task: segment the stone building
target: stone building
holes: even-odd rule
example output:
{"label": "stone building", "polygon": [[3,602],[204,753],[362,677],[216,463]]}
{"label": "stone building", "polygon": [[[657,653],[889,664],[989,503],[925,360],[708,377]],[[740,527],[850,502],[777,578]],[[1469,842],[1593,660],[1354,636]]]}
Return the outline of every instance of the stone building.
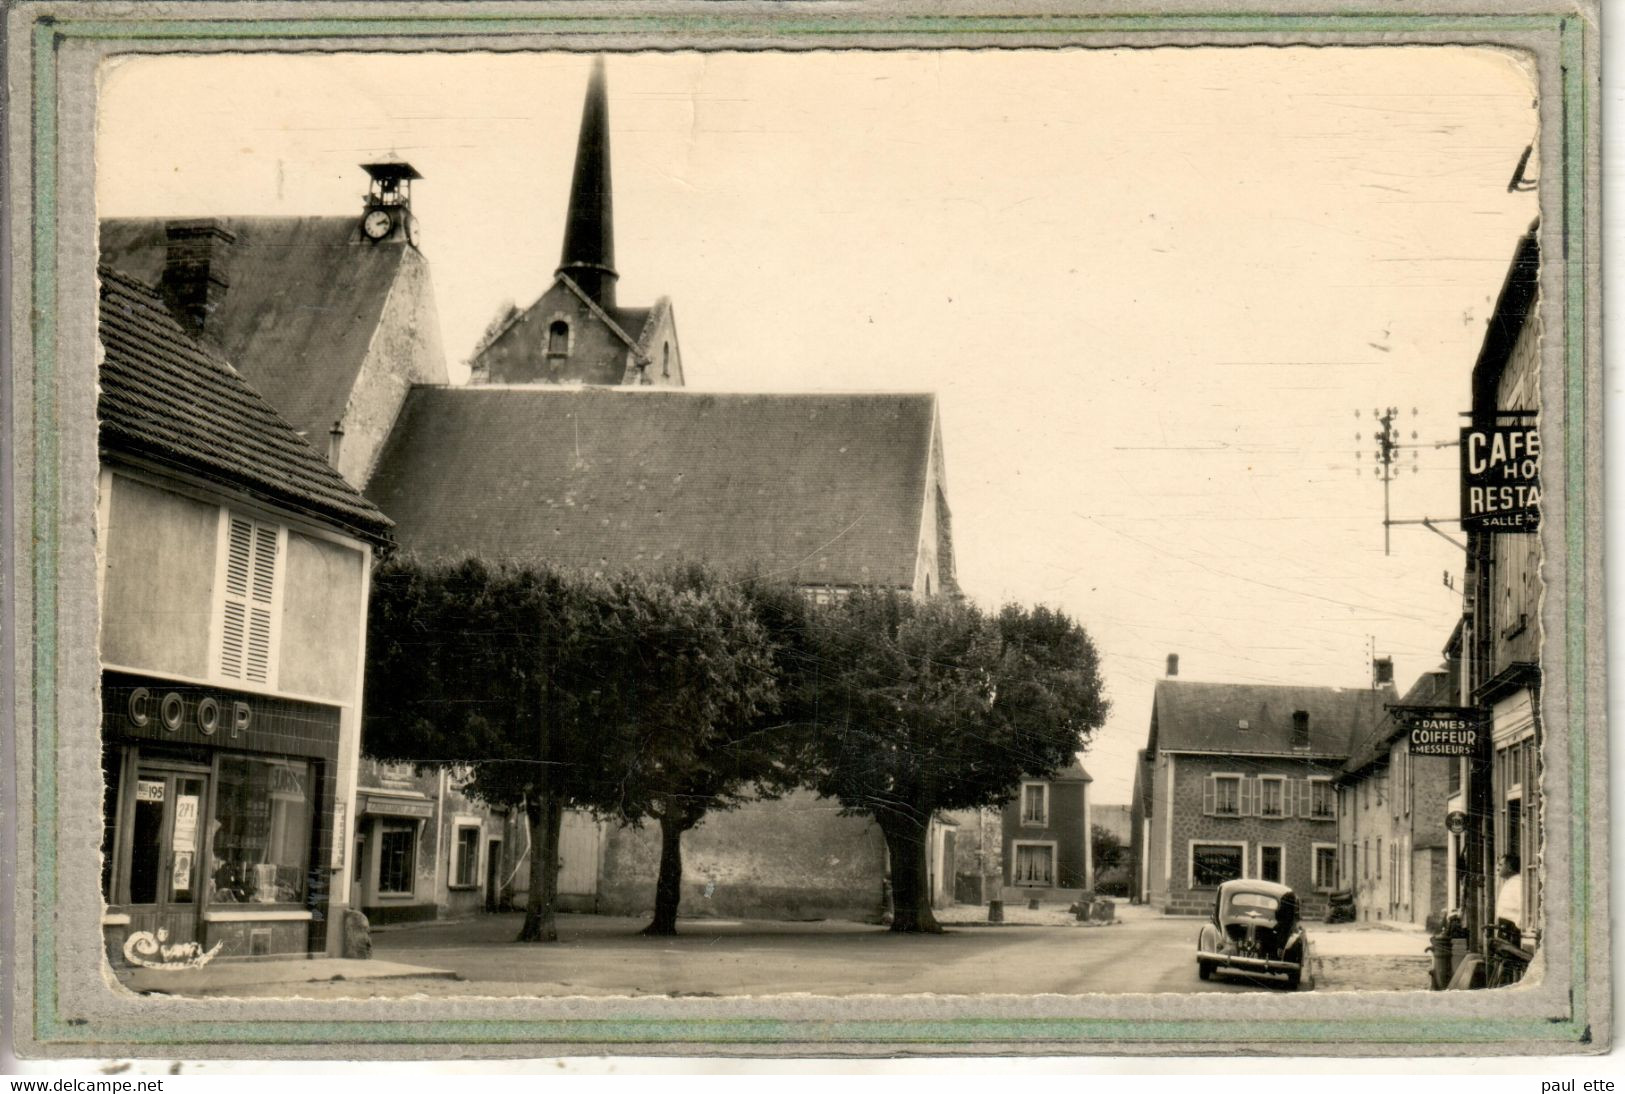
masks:
{"label": "stone building", "polygon": [[683,386],[682,362],[671,301],[663,296],[647,307],[621,307],[617,301],[614,247],[608,103],[603,61],[594,64],[584,105],[560,263],[551,286],[527,309],[505,307],[494,319],[470,361],[472,384],[586,383],[600,385]]}
{"label": "stone building", "polygon": [[1133,855],[1138,899],[1168,913],[1197,914],[1208,912],[1217,886],[1229,878],[1248,877],[1285,883],[1298,891],[1306,916],[1324,915],[1337,880],[1337,814],[1333,781],[1350,755],[1350,740],[1368,740],[1395,695],[1392,687],[1361,689],[1202,683],[1170,678],[1157,682],[1147,745],[1137,764]]}
{"label": "stone building", "polygon": [[215,351],[201,342],[170,313],[203,306],[203,286],[163,298],[139,281],[105,267],[100,271],[100,445],[98,565],[104,790],[104,927],[113,963],[163,961],[165,953],[225,957],[337,953],[354,858],[347,854],[359,750],[366,608],[373,554],[389,542],[390,521],[352,487]]}
{"label": "stone building", "polygon": [[[1444,822],[1457,762],[1448,757],[1414,754],[1406,725],[1389,713],[1380,719],[1371,737],[1353,742],[1352,754],[1335,780],[1338,804],[1338,889],[1352,893],[1358,920],[1364,922],[1401,921],[1424,926],[1454,906],[1449,842]],[[1423,674],[1400,701],[1403,706],[1424,707],[1454,706],[1459,689],[1459,675],[1446,668]]]}
{"label": "stone building", "polygon": [[[428,557],[542,558],[567,567],[607,571],[699,561],[726,568],[758,568],[824,597],[863,585],[952,594],[956,589],[937,403],[930,395],[734,395],[664,389],[534,386],[417,388],[410,396],[368,491],[395,520],[401,546]],[[872,820],[840,816],[837,803],[802,794],[713,816],[683,836],[685,912],[785,917],[876,916],[884,906],[885,844]],[[561,835],[561,892],[578,908],[635,914],[652,906],[659,833],[604,826],[575,814]],[[935,875],[952,883],[953,867],[939,863]],[[522,849],[523,836],[515,832],[508,846]]]}

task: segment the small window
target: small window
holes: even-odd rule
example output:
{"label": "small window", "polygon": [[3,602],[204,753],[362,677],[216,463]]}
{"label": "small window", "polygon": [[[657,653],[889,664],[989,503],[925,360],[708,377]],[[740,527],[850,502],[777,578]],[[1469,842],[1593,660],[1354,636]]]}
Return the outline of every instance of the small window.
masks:
{"label": "small window", "polygon": [[1278,845],[1267,845],[1259,847],[1259,877],[1263,880],[1278,883],[1283,882],[1283,848]]}
{"label": "small window", "polygon": [[570,330],[568,322],[560,318],[552,322],[548,328],[547,357],[568,357],[570,346]]}
{"label": "small window", "polygon": [[1212,777],[1213,801],[1212,815],[1220,816],[1240,816],[1241,777],[1237,776],[1216,775]]}
{"label": "small window", "polygon": [[1053,886],[1055,847],[1048,844],[1030,844],[1014,843],[1013,848],[1012,881],[1016,886]]}
{"label": "small window", "polygon": [[1259,816],[1266,818],[1280,819],[1285,817],[1285,779],[1278,777],[1261,777],[1259,781],[1260,799]]}
{"label": "small window", "polygon": [[1022,809],[1021,820],[1023,825],[1044,826],[1048,824],[1048,795],[1049,787],[1047,783],[1029,782],[1022,785]]}
{"label": "small window", "polygon": [[474,888],[478,881],[479,852],[481,829],[477,826],[462,825],[457,828],[455,841],[452,849],[451,886],[459,888]]}
{"label": "small window", "polygon": [[416,824],[404,822],[385,822],[380,827],[378,893],[388,895],[411,895],[414,890]]}
{"label": "small window", "polygon": [[1244,877],[1244,846],[1239,844],[1211,844],[1195,843],[1191,849],[1191,884],[1193,888],[1209,888],[1216,887],[1226,881]]}

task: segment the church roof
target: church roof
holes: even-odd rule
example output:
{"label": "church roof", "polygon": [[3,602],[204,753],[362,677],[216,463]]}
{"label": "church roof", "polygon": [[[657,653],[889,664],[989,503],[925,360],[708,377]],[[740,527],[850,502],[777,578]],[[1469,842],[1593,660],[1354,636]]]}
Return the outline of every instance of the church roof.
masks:
{"label": "church roof", "polygon": [[1347,757],[1355,743],[1366,739],[1385,713],[1384,704],[1396,701],[1392,687],[1380,690],[1197,682],[1178,679],[1161,679],[1156,684],[1149,751],[1271,755],[1304,753],[1292,747],[1293,715],[1297,710],[1309,713],[1309,755]]}
{"label": "church roof", "polygon": [[[382,318],[385,303],[411,248],[403,242],[370,243],[359,238],[357,216],[325,217],[228,217],[218,221],[235,236],[226,260],[229,285],[217,310],[209,317],[204,335],[297,430],[321,442],[345,410]],[[107,219],[101,223],[101,261],[156,287],[165,265],[165,218]]]}
{"label": "church roof", "polygon": [[421,555],[538,558],[569,566],[604,569],[699,561],[726,567],[755,567],[799,584],[913,586],[929,464],[936,427],[934,396],[921,394],[718,394],[659,389],[470,386],[414,388],[380,459],[367,493],[395,519],[400,545]]}
{"label": "church roof", "polygon": [[240,489],[282,507],[310,514],[374,540],[386,539],[390,520],[352,487],[225,361],[202,346],[183,330],[163,301],[139,281],[104,267],[101,274],[99,333],[105,354],[99,373],[98,413],[102,448],[138,456]]}

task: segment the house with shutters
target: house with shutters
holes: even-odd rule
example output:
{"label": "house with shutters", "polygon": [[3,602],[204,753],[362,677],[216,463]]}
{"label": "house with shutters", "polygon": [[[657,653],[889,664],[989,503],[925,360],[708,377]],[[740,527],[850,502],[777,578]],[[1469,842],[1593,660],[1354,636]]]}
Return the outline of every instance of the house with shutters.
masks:
{"label": "house with shutters", "polygon": [[[1359,922],[1401,921],[1423,925],[1456,905],[1453,882],[1457,865],[1451,860],[1445,818],[1459,764],[1457,758],[1419,754],[1413,751],[1407,724],[1389,712],[1380,719],[1369,737],[1354,741],[1350,757],[1335,780],[1338,794],[1339,889],[1351,893]],[[1451,707],[1457,705],[1460,687],[1459,661],[1422,675],[1404,695],[1401,705],[1413,707]]]}
{"label": "house with shutters", "polygon": [[1195,682],[1172,677],[1157,682],[1148,739],[1137,763],[1132,854],[1138,900],[1169,914],[1201,914],[1208,911],[1220,882],[1245,877],[1280,882],[1296,889],[1307,916],[1324,915],[1330,893],[1339,886],[1337,799],[1333,784],[1350,755],[1351,741],[1368,740],[1396,696],[1391,685],[1358,689]]}
{"label": "house with shutters", "polygon": [[1001,808],[1003,882],[1009,896],[1050,901],[1076,900],[1093,887],[1090,790],[1092,779],[1076,754],[1069,766],[1050,776],[1024,778],[1016,795]]}
{"label": "house with shutters", "polygon": [[340,954],[342,918],[356,860],[348,854],[360,736],[366,612],[372,558],[390,543],[390,521],[336,472],[215,349],[200,342],[174,314],[176,304],[140,281],[105,267],[100,272],[100,457],[97,541],[104,789],[103,928],[113,967],[164,961],[164,952],[223,958]]}

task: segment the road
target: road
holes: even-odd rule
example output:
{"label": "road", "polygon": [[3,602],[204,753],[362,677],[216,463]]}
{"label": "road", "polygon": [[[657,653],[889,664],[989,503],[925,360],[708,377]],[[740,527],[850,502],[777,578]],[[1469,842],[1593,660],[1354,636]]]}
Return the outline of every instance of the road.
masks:
{"label": "road", "polygon": [[1232,978],[1199,981],[1194,960],[1196,921],[1141,914],[1112,926],[963,926],[936,936],[894,935],[879,927],[844,922],[792,923],[683,920],[677,938],[656,939],[639,936],[643,920],[590,916],[561,916],[559,944],[523,945],[513,942],[521,922],[518,915],[483,916],[470,921],[378,931],[373,935],[376,959],[454,971],[462,981],[399,980],[306,985],[298,994],[326,996],[471,995],[494,996],[644,995],[708,997],[802,992],[823,995],[892,994],[1257,992],[1261,983]]}

